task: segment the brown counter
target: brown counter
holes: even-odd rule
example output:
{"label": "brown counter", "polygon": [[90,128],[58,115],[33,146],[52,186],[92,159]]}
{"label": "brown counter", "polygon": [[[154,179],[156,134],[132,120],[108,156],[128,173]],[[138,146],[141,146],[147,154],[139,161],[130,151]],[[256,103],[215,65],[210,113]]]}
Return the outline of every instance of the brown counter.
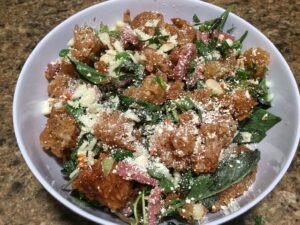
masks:
{"label": "brown counter", "polygon": [[[0,172],[0,225],[85,225],[93,223],[75,214],[55,200],[40,184],[32,174],[23,160],[15,139],[12,123],[12,102],[15,85],[24,62],[37,43],[53,28],[72,14],[101,1],[83,0],[62,1],[58,0],[41,1],[37,0],[12,0],[8,1],[0,0],[0,123],[0,157],[1,161]],[[233,3],[235,7],[234,12],[251,23],[263,32],[277,47],[286,59],[292,70],[299,86],[300,80],[300,0],[245,0],[241,1],[229,0],[215,0],[210,2],[223,7]],[[255,224],[254,216],[262,216],[264,224],[289,225],[300,224],[300,205],[299,201],[300,189],[300,153],[299,151],[288,171],[278,185],[265,199],[252,209],[243,215],[227,224],[250,225]]]}

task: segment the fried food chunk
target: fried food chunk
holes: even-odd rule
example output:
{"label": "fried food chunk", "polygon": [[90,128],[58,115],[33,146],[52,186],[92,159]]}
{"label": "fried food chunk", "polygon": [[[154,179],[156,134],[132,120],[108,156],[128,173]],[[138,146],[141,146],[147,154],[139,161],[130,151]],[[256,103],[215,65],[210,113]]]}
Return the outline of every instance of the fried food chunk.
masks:
{"label": "fried food chunk", "polygon": [[258,103],[249,93],[247,90],[245,90],[238,88],[230,95],[225,94],[225,95],[220,96],[220,101],[223,106],[229,108],[236,119],[240,120],[240,121],[249,117],[252,111],[252,110]]}
{"label": "fried food chunk", "polygon": [[160,13],[155,12],[151,11],[146,11],[139,14],[132,20],[130,24],[133,30],[134,29],[140,29],[144,32],[152,36],[155,34],[155,27],[150,26],[146,26],[149,21],[151,21],[158,20],[158,24],[162,22],[164,19],[162,14]]}
{"label": "fried food chunk", "polygon": [[99,72],[103,74],[107,74],[108,72],[108,66],[104,61],[100,60],[99,61],[95,63],[95,67]]}
{"label": "fried food chunk", "polygon": [[207,88],[203,89],[197,89],[187,95],[193,99],[193,100],[202,104],[208,104],[208,103],[210,99],[211,94],[212,96],[212,91],[210,89]]}
{"label": "fried food chunk", "polygon": [[233,139],[237,127],[236,123],[232,120],[233,121],[225,123],[221,122],[213,124],[202,124],[200,130],[201,143],[195,146],[195,150],[192,157],[193,167],[193,171],[198,174],[200,173],[213,171],[217,167],[219,160],[219,158],[222,148],[229,146]]}
{"label": "fried food chunk", "polygon": [[77,189],[85,194],[86,198],[90,200],[95,200],[101,203],[109,208],[113,211],[117,211],[125,206],[133,191],[133,182],[124,179],[111,171],[117,166],[115,162],[109,174],[106,177],[103,173],[102,163],[108,156],[104,154],[101,154],[100,157],[94,164],[91,168],[88,167],[81,171],[78,176],[72,184],[73,188]]}
{"label": "fried food chunk", "polygon": [[195,29],[191,26],[189,22],[183,19],[179,18],[173,18],[172,21],[173,23],[178,29],[177,33],[178,37],[178,42],[179,46],[186,45],[184,44],[190,43],[194,43],[194,42],[196,38],[196,33]]}
{"label": "fried food chunk", "polygon": [[270,62],[270,54],[266,51],[264,49],[258,48],[250,48],[245,51],[243,55],[244,57],[244,63],[247,70],[251,71],[254,78],[263,78],[267,70],[267,67]]}
{"label": "fried food chunk", "polygon": [[183,87],[184,89],[184,83],[178,80],[177,80],[173,82],[169,82],[168,85],[166,96],[167,99],[175,100],[182,96],[184,92]]}
{"label": "fried food chunk", "polygon": [[166,57],[156,52],[154,49],[150,48],[145,48],[147,49],[144,49],[143,53],[146,59],[145,62],[145,67],[148,72],[151,73],[161,72],[167,74],[172,74],[173,65],[171,61]]}
{"label": "fried food chunk", "polygon": [[[148,75],[143,81],[142,86],[138,87],[129,87],[129,88],[125,90],[123,94],[127,96],[130,96],[137,99],[153,103],[159,105],[163,103],[166,99],[166,90],[162,87],[160,85],[156,80],[156,76],[154,75]],[[162,75],[160,75],[161,78],[165,81],[166,81],[166,77]]]}
{"label": "fried food chunk", "polygon": [[57,157],[62,159],[66,159],[70,156],[71,150],[75,147],[77,138],[79,134],[79,130],[76,122],[73,117],[66,112],[64,108],[59,109],[53,108],[47,121],[47,123],[44,129],[40,135],[40,142],[43,148],[51,152]]}
{"label": "fried food chunk", "polygon": [[216,138],[206,138],[205,143],[196,147],[195,149],[195,153],[192,157],[193,167],[193,171],[198,174],[201,173],[210,172],[214,170],[217,167],[218,161],[219,156],[222,149],[221,145]]}
{"label": "fried food chunk", "polygon": [[150,154],[159,156],[162,162],[169,168],[173,168],[177,171],[185,171],[191,168],[191,156],[193,153],[198,133],[197,124],[198,126],[198,120],[196,123],[192,112],[186,112],[180,115],[180,123],[178,126],[171,124],[160,125],[163,127],[158,127],[153,135],[150,139]]}
{"label": "fried food chunk", "polygon": [[71,79],[71,78],[65,75],[56,75],[54,79],[49,82],[48,87],[48,93],[49,97],[55,98],[59,98],[63,96],[63,95],[67,89],[69,82]]}
{"label": "fried food chunk", "polygon": [[203,75],[205,79],[216,79],[225,78],[229,76],[234,72],[235,66],[237,62],[236,57],[235,55],[230,55],[224,60],[210,61],[205,64],[204,67]]}
{"label": "fried food chunk", "polygon": [[97,36],[96,32],[90,27],[85,26],[83,27],[75,26],[74,33],[74,43],[71,50],[71,55],[81,62],[89,63],[91,62],[90,58],[91,56],[99,54],[100,50],[105,48],[104,47],[104,46],[101,42]]}
{"label": "fried food chunk", "polygon": [[125,148],[125,149],[134,150],[134,143],[136,140],[133,129],[134,123],[124,116],[120,111],[115,110],[110,112],[103,112],[94,126],[94,133],[96,138],[100,140],[106,144],[116,147]]}

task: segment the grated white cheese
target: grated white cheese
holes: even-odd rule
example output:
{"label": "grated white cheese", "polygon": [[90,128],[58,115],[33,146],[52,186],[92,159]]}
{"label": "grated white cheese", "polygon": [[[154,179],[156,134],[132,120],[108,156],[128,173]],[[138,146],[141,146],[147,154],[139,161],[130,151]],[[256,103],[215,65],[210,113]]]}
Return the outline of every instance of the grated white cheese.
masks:
{"label": "grated white cheese", "polygon": [[178,45],[177,36],[178,35],[173,35],[169,37],[166,43],[163,44],[157,51],[157,52],[161,54],[169,51],[173,49]]}
{"label": "grated white cheese", "polygon": [[152,38],[153,37],[143,32],[142,30],[138,29],[134,29],[135,34],[136,34],[139,39],[139,40],[144,41],[146,41]]}
{"label": "grated white cheese", "polygon": [[49,98],[46,100],[41,102],[41,111],[43,115],[49,115],[52,109],[54,102],[55,99],[53,98]]}
{"label": "grated white cheese", "polygon": [[103,33],[99,33],[98,36],[101,42],[105,45],[110,49],[114,49],[113,48],[111,44],[110,38],[108,33],[104,32]]}
{"label": "grated white cheese", "polygon": [[68,45],[70,47],[72,47],[74,44],[74,39],[72,37],[68,42],[67,46]]}
{"label": "grated white cheese", "polygon": [[242,140],[243,143],[247,143],[251,142],[252,134],[248,132],[241,132]]}
{"label": "grated white cheese", "polygon": [[140,122],[140,118],[131,110],[129,110],[131,109],[127,110],[124,114],[125,117],[131,120],[136,122]]}
{"label": "grated white cheese", "polygon": [[96,103],[100,99],[101,95],[101,93],[96,86],[89,86],[85,84],[81,84],[83,85],[79,85],[75,90],[72,96],[71,95],[71,100],[78,100],[80,106],[84,107],[88,107]]}
{"label": "grated white cheese", "polygon": [[144,63],[145,60],[146,62],[146,58],[144,54],[140,54],[140,53],[136,51],[133,56],[133,61],[136,63]]}
{"label": "grated white cheese", "polygon": [[121,42],[117,40],[117,42],[116,40],[113,44],[113,46],[117,52],[123,52],[124,50]]}

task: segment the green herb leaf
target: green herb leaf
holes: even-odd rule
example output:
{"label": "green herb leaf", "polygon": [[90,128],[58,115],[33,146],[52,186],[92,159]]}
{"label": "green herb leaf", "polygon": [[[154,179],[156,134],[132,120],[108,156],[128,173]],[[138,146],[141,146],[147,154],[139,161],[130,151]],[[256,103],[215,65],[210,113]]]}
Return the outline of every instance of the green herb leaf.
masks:
{"label": "green herb leaf", "polygon": [[173,191],[174,189],[174,184],[163,174],[157,171],[157,168],[153,167],[155,168],[148,168],[148,170],[147,170],[149,175],[159,180],[160,187],[167,193]]}
{"label": "green herb leaf", "polygon": [[187,196],[188,199],[202,199],[208,197],[210,191],[209,190],[213,184],[213,182],[212,178],[210,174],[207,174],[199,176],[194,180],[192,187],[191,188],[191,190]]}
{"label": "green herb leaf", "polygon": [[[253,111],[249,119],[242,121],[239,125],[239,132],[235,138],[234,138],[233,142],[241,144],[242,143],[257,143],[261,141],[266,135],[266,132],[270,129],[276,124],[281,121],[281,118],[271,113],[266,110],[261,108],[257,108],[257,109]],[[247,132],[251,134],[251,138],[250,141],[245,141],[243,137],[243,132]]]}
{"label": "green herb leaf", "polygon": [[69,177],[72,172],[76,169],[76,162],[75,162],[72,160],[68,160],[64,162],[63,165],[61,172],[64,176]]}
{"label": "green herb leaf", "polygon": [[117,148],[119,149],[113,149],[112,152],[112,157],[117,161],[121,161],[125,159],[126,158],[132,158],[133,156],[133,152],[129,150],[125,149]]}
{"label": "green herb leaf", "polygon": [[247,37],[248,33],[248,31],[245,31],[243,35],[238,39],[233,42],[232,48],[236,49],[238,50],[242,48],[242,44],[246,37]]}
{"label": "green herb leaf", "polygon": [[125,59],[131,60],[129,59],[131,59],[129,53],[125,51],[121,52],[118,52],[115,57],[116,60]]}
{"label": "green herb leaf", "polygon": [[187,96],[184,97],[178,100],[174,101],[174,102],[178,109],[179,109],[183,112],[186,112],[187,111],[195,108],[195,105],[191,99]]}
{"label": "green herb leaf", "polygon": [[193,16],[193,19],[194,25],[197,25],[201,22],[199,18],[195,13]]}
{"label": "green herb leaf", "polygon": [[210,192],[207,197],[209,197],[222,191],[239,182],[256,168],[260,158],[260,153],[258,150],[250,151],[250,150],[233,157],[225,160],[221,162],[213,176],[214,184],[212,188],[211,186]]}
{"label": "green herb leaf", "polygon": [[249,83],[248,84],[246,88],[248,88],[250,95],[258,99],[260,103],[264,105],[269,106],[271,105],[271,101],[272,99],[270,98],[269,87],[268,87],[266,78],[264,78],[259,82],[258,86],[257,84]]}
{"label": "green herb leaf", "polygon": [[108,79],[108,78],[99,72],[95,69],[83,63],[82,63],[71,57],[69,57],[69,59],[73,64],[75,67],[81,78],[93,84],[100,84]]}
{"label": "green herb leaf", "polygon": [[231,6],[229,6],[221,15],[219,18],[215,19],[211,26],[211,30],[217,29],[222,30],[226,22],[230,12],[231,12],[233,7]]}
{"label": "green herb leaf", "polygon": [[160,187],[164,190],[163,191],[167,193],[173,191],[174,189],[174,184],[168,179],[164,177],[160,179],[159,178],[159,183]]}
{"label": "green herb leaf", "polygon": [[218,201],[219,198],[218,195],[214,195],[212,196],[201,200],[201,202],[206,208],[211,209],[212,209],[212,208],[216,201]]}
{"label": "green herb leaf", "polygon": [[120,32],[115,30],[113,30],[109,32],[109,36],[113,37],[114,38],[119,39],[120,37]]}
{"label": "green herb leaf", "polygon": [[166,89],[166,84],[162,77],[160,75],[156,75],[155,77],[155,81],[159,84],[162,89]]}
{"label": "green herb leaf", "polygon": [[115,69],[115,71],[118,76],[120,80],[133,79],[132,82],[134,86],[138,86],[142,83],[144,76],[144,66],[141,64],[135,64],[132,59],[129,53],[124,51],[117,54],[115,58],[117,60],[121,60],[121,62],[119,66]]}
{"label": "green herb leaf", "polygon": [[202,32],[210,32],[214,30],[222,30],[226,22],[230,12],[232,9],[232,7],[230,5],[221,15],[221,16],[215,19],[206,21],[202,23],[197,23],[194,25],[199,25],[199,30]]}
{"label": "green herb leaf", "polygon": [[100,27],[99,32],[102,33],[109,33],[109,29],[108,25],[101,24]]}
{"label": "green herb leaf", "polygon": [[166,216],[172,213],[185,204],[187,199],[195,201],[201,201],[215,195],[220,192],[239,182],[256,168],[260,157],[260,153],[257,149],[253,151],[248,151],[231,158],[224,159],[220,164],[214,173],[201,175],[196,178],[193,183],[191,190],[185,199],[176,202],[167,209],[163,216]]}
{"label": "green herb leaf", "polygon": [[199,57],[200,56],[205,57],[203,58],[207,61],[215,60],[215,59],[210,53],[215,50],[219,50],[220,47],[216,47],[218,46],[218,42],[215,40],[213,39],[209,41],[207,45],[202,41],[201,40],[197,40],[196,42],[196,46]]}
{"label": "green herb leaf", "polygon": [[124,109],[126,110],[132,106],[137,105],[146,109],[152,112],[154,112],[161,111],[161,107],[158,106],[148,102],[136,99],[132,97],[128,96],[121,95],[119,96],[120,102],[120,106]]}
{"label": "green herb leaf", "polygon": [[144,42],[148,42],[149,45],[153,45],[152,44],[156,45],[157,48],[160,48],[162,44],[162,42],[164,42],[168,40],[169,36],[170,35],[164,35],[162,34],[160,29],[158,27],[155,31],[155,32],[154,36],[148,39],[143,41]]}
{"label": "green herb leaf", "polygon": [[76,169],[77,165],[77,152],[79,148],[83,143],[85,141],[91,141],[94,136],[92,134],[88,133],[84,135],[83,135],[78,142],[75,147],[72,151],[71,154],[70,159],[66,161],[63,163],[63,167],[61,171],[63,175],[69,178],[71,173]]}
{"label": "green herb leaf", "polygon": [[66,103],[65,105],[64,103],[64,107],[69,114],[76,120],[79,125],[81,125],[81,121],[79,119],[81,116],[85,114],[85,109],[80,107],[74,108],[76,107],[73,107],[70,105]]}
{"label": "green herb leaf", "polygon": [[250,78],[250,74],[249,71],[243,69],[239,69],[237,70],[235,75],[238,80],[247,80]]}
{"label": "green herb leaf", "polygon": [[62,49],[61,51],[60,49],[59,56],[59,57],[63,57],[62,58],[67,56],[70,50],[68,49]]}
{"label": "green herb leaf", "polygon": [[192,171],[190,169],[189,171],[184,173],[185,174],[182,174],[179,184],[180,185],[180,189],[184,192],[186,192],[190,191],[191,188],[194,182],[194,176]]}

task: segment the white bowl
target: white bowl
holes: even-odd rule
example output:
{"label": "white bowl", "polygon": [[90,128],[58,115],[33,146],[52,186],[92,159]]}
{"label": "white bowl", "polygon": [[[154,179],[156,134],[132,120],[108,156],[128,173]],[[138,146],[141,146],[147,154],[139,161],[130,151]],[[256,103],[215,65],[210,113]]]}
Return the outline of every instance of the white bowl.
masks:
{"label": "white bowl", "polygon": [[[39,136],[47,119],[41,114],[41,101],[47,99],[47,82],[43,75],[47,64],[57,58],[59,50],[66,47],[67,43],[73,35],[73,29],[76,24],[82,25],[86,23],[91,26],[97,26],[102,20],[105,24],[112,25],[118,20],[122,18],[123,12],[129,8],[133,15],[146,10],[154,10],[164,13],[166,20],[175,17],[180,17],[191,21],[194,13],[198,14],[202,20],[218,17],[223,11],[221,8],[196,0],[113,0],[93,6],[74,15],[52,30],[36,47],[27,60],[20,75],[16,88],[13,107],[13,117],[15,133],[19,147],[27,164],[35,176],[49,193],[66,206],[75,212],[93,221],[103,224],[117,224],[121,223],[116,217],[109,213],[87,207],[83,208],[75,204],[66,192],[62,191],[61,187],[65,182],[60,172],[61,167],[55,159],[44,152],[39,142]],[[229,220],[245,212],[264,198],[277,184],[287,170],[292,160],[296,150],[299,138],[300,130],[299,122],[300,108],[298,89],[292,73],[283,57],[275,47],[263,34],[250,24],[234,14],[230,14],[227,23],[229,29],[233,23],[236,27],[234,34],[239,36],[246,30],[250,31],[243,47],[262,47],[271,53],[271,61],[269,73],[269,79],[271,83],[271,92],[275,94],[270,111],[281,117],[282,121],[269,131],[267,137],[257,146],[262,152],[256,182],[248,193],[238,199],[239,208],[229,213],[220,212],[208,215],[206,220],[207,224],[218,224]]]}

